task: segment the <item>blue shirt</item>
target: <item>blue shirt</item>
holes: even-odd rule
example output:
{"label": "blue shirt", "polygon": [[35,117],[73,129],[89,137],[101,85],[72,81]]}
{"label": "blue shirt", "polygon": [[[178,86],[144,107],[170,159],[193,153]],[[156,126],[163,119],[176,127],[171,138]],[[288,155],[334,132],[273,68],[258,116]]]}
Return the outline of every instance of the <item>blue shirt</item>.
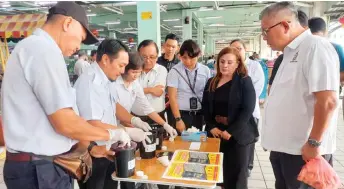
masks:
{"label": "blue shirt", "polygon": [[61,50],[51,36],[42,29],[36,29],[32,35],[24,39],[16,45],[8,60],[5,74],[3,80],[1,94],[4,136],[7,149],[12,152],[19,151],[33,153],[39,155],[57,155],[69,151],[77,141],[71,139],[56,132],[50,122],[48,116],[61,109],[68,108],[72,108],[77,112],[75,100],[75,92],[70,83],[65,61]]}
{"label": "blue shirt", "polygon": [[334,43],[331,44],[334,46],[334,47],[339,57],[340,67],[340,72],[343,72],[344,70],[344,51],[342,46],[338,44]]}
{"label": "blue shirt", "polygon": [[[187,69],[182,62],[180,62],[172,68],[168,74],[167,81],[167,86],[177,88],[177,101],[179,106],[179,110],[190,111],[190,98],[193,97],[197,97],[193,93],[188,84],[178,73],[175,69],[177,69],[187,81],[188,81],[186,73],[187,71],[192,87],[194,84],[194,78],[197,70],[196,82],[194,91],[199,99],[202,99],[203,95],[204,88],[206,84],[206,83],[211,76],[210,71],[208,67],[199,63],[197,63],[196,68],[192,70]],[[199,101],[198,100],[197,110],[201,110],[201,105]]]}

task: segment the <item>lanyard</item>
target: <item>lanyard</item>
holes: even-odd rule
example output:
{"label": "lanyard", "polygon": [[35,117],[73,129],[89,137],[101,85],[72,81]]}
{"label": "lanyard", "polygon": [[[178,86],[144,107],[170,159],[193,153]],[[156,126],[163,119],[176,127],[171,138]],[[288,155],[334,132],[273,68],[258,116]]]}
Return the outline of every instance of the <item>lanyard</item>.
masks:
{"label": "lanyard", "polygon": [[197,76],[197,72],[198,70],[195,71],[194,81],[193,84],[192,89],[191,87],[191,83],[188,73],[188,72],[185,68],[185,72],[188,79],[189,85],[192,90],[196,89],[195,88],[196,80]]}

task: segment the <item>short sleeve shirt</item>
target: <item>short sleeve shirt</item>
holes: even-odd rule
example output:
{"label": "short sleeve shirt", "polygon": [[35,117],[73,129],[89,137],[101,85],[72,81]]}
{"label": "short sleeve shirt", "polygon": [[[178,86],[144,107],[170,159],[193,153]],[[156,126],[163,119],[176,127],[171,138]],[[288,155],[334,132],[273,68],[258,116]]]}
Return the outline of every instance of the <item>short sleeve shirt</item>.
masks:
{"label": "short sleeve shirt", "polygon": [[10,151],[15,152],[19,151],[33,153],[39,155],[57,155],[69,151],[72,146],[77,142],[56,132],[50,122],[48,116],[63,108],[72,108],[77,112],[75,95],[75,91],[70,84],[67,68],[62,52],[51,36],[42,29],[36,29],[31,36],[24,39],[16,45],[8,60],[6,70],[2,84],[1,97],[4,135],[6,146]]}

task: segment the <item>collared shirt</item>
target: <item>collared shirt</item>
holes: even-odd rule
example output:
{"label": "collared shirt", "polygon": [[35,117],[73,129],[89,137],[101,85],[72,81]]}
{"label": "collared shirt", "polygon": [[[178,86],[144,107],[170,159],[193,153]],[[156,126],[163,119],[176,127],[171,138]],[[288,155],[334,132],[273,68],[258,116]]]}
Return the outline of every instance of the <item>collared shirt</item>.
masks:
{"label": "collared shirt", "polygon": [[6,73],[3,78],[1,94],[4,136],[7,149],[12,152],[19,151],[33,153],[39,155],[57,155],[69,151],[76,141],[57,133],[48,118],[48,116],[63,108],[73,108],[78,114],[75,102],[75,91],[71,86],[63,55],[59,47],[50,35],[41,29],[36,29],[32,35],[24,39],[16,45],[8,60],[6,68]]}
{"label": "collared shirt", "polygon": [[116,108],[115,102],[114,104],[112,93],[110,93],[110,81],[107,77],[103,71],[99,66],[98,63],[95,63],[90,66],[90,68],[79,77],[74,86],[76,90],[77,104],[81,117],[88,121],[91,120],[98,120],[104,123],[116,126],[117,124],[115,116],[116,111],[115,106]]}
{"label": "collared shirt", "polygon": [[[308,29],[292,41],[284,50],[284,57],[271,88],[269,96],[266,103],[265,112],[262,129],[262,146],[268,150],[286,153],[296,155],[300,155],[302,146],[307,142],[310,133],[313,126],[315,99],[314,93],[327,90],[334,91],[338,94],[339,78],[339,60],[336,51],[329,41],[318,36],[313,36]],[[338,107],[337,107],[329,123],[329,125],[323,135],[323,140],[320,148],[321,154],[333,154],[336,148],[336,132]]]}
{"label": "collared shirt", "polygon": [[255,108],[253,114],[254,117],[258,119],[260,119],[260,112],[259,101],[259,97],[262,92],[264,88],[265,80],[265,76],[262,68],[259,62],[249,59],[246,60],[246,65],[248,69],[248,74],[251,78],[255,89],[256,95],[257,96]]}
{"label": "collared shirt", "polygon": [[[114,101],[115,101],[125,108],[128,112],[132,112],[133,107],[136,107],[138,111],[143,113],[143,115],[147,115],[154,112],[155,111],[150,104],[147,99],[144,93],[143,89],[137,80],[129,84],[127,88],[124,84],[123,78],[121,76],[116,79],[116,80],[112,86],[111,85],[111,90],[116,92]],[[135,115],[139,115],[135,113],[134,111]]]}
{"label": "collared shirt", "polygon": [[[164,90],[163,94],[159,97],[157,97],[151,94],[147,94],[145,95],[147,98],[150,104],[156,112],[161,112],[165,110],[165,92],[164,87],[165,89],[167,77],[167,72],[166,68],[158,64],[154,64],[156,65],[147,73],[143,71],[138,79],[138,81],[142,88],[154,87],[160,85],[164,86],[163,90]],[[146,115],[142,109],[141,107],[134,105],[132,109],[132,112],[137,115],[141,116]]]}
{"label": "collared shirt", "polygon": [[74,74],[78,75],[79,76],[84,72],[86,71],[89,66],[90,68],[90,64],[86,61],[82,59],[80,59],[76,61],[74,68]]}
{"label": "collared shirt", "polygon": [[[202,64],[198,63],[196,64],[196,68],[192,70],[187,69],[181,61],[180,63],[175,66],[174,67],[169,73],[167,79],[167,86],[177,88],[177,99],[180,111],[181,110],[188,111],[192,110],[190,108],[190,98],[195,97],[197,96],[193,93],[188,84],[178,73],[174,68],[178,70],[187,81],[189,82],[186,73],[187,71],[192,87],[194,84],[194,78],[197,70],[196,82],[194,90],[200,100],[202,99],[204,88],[209,78],[211,77],[209,68],[206,66]],[[201,103],[197,99],[198,103],[197,106],[197,110],[201,110]]]}
{"label": "collared shirt", "polygon": [[161,54],[163,55],[159,57],[157,61],[158,64],[163,66],[167,69],[168,73],[172,68],[173,66],[177,65],[180,61],[176,56],[175,54],[174,58],[170,61],[166,59],[165,59],[164,55],[166,54]]}

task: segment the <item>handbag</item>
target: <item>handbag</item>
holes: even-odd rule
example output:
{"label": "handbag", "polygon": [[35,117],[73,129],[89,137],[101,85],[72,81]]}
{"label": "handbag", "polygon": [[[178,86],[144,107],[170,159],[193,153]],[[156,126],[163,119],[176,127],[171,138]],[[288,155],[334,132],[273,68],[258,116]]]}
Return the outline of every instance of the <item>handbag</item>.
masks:
{"label": "handbag", "polygon": [[71,150],[63,154],[55,156],[53,156],[53,162],[61,167],[71,176],[79,181],[85,182],[88,180],[92,173],[92,159],[90,154],[88,151],[87,146],[80,144],[82,143],[76,143],[71,149]]}

